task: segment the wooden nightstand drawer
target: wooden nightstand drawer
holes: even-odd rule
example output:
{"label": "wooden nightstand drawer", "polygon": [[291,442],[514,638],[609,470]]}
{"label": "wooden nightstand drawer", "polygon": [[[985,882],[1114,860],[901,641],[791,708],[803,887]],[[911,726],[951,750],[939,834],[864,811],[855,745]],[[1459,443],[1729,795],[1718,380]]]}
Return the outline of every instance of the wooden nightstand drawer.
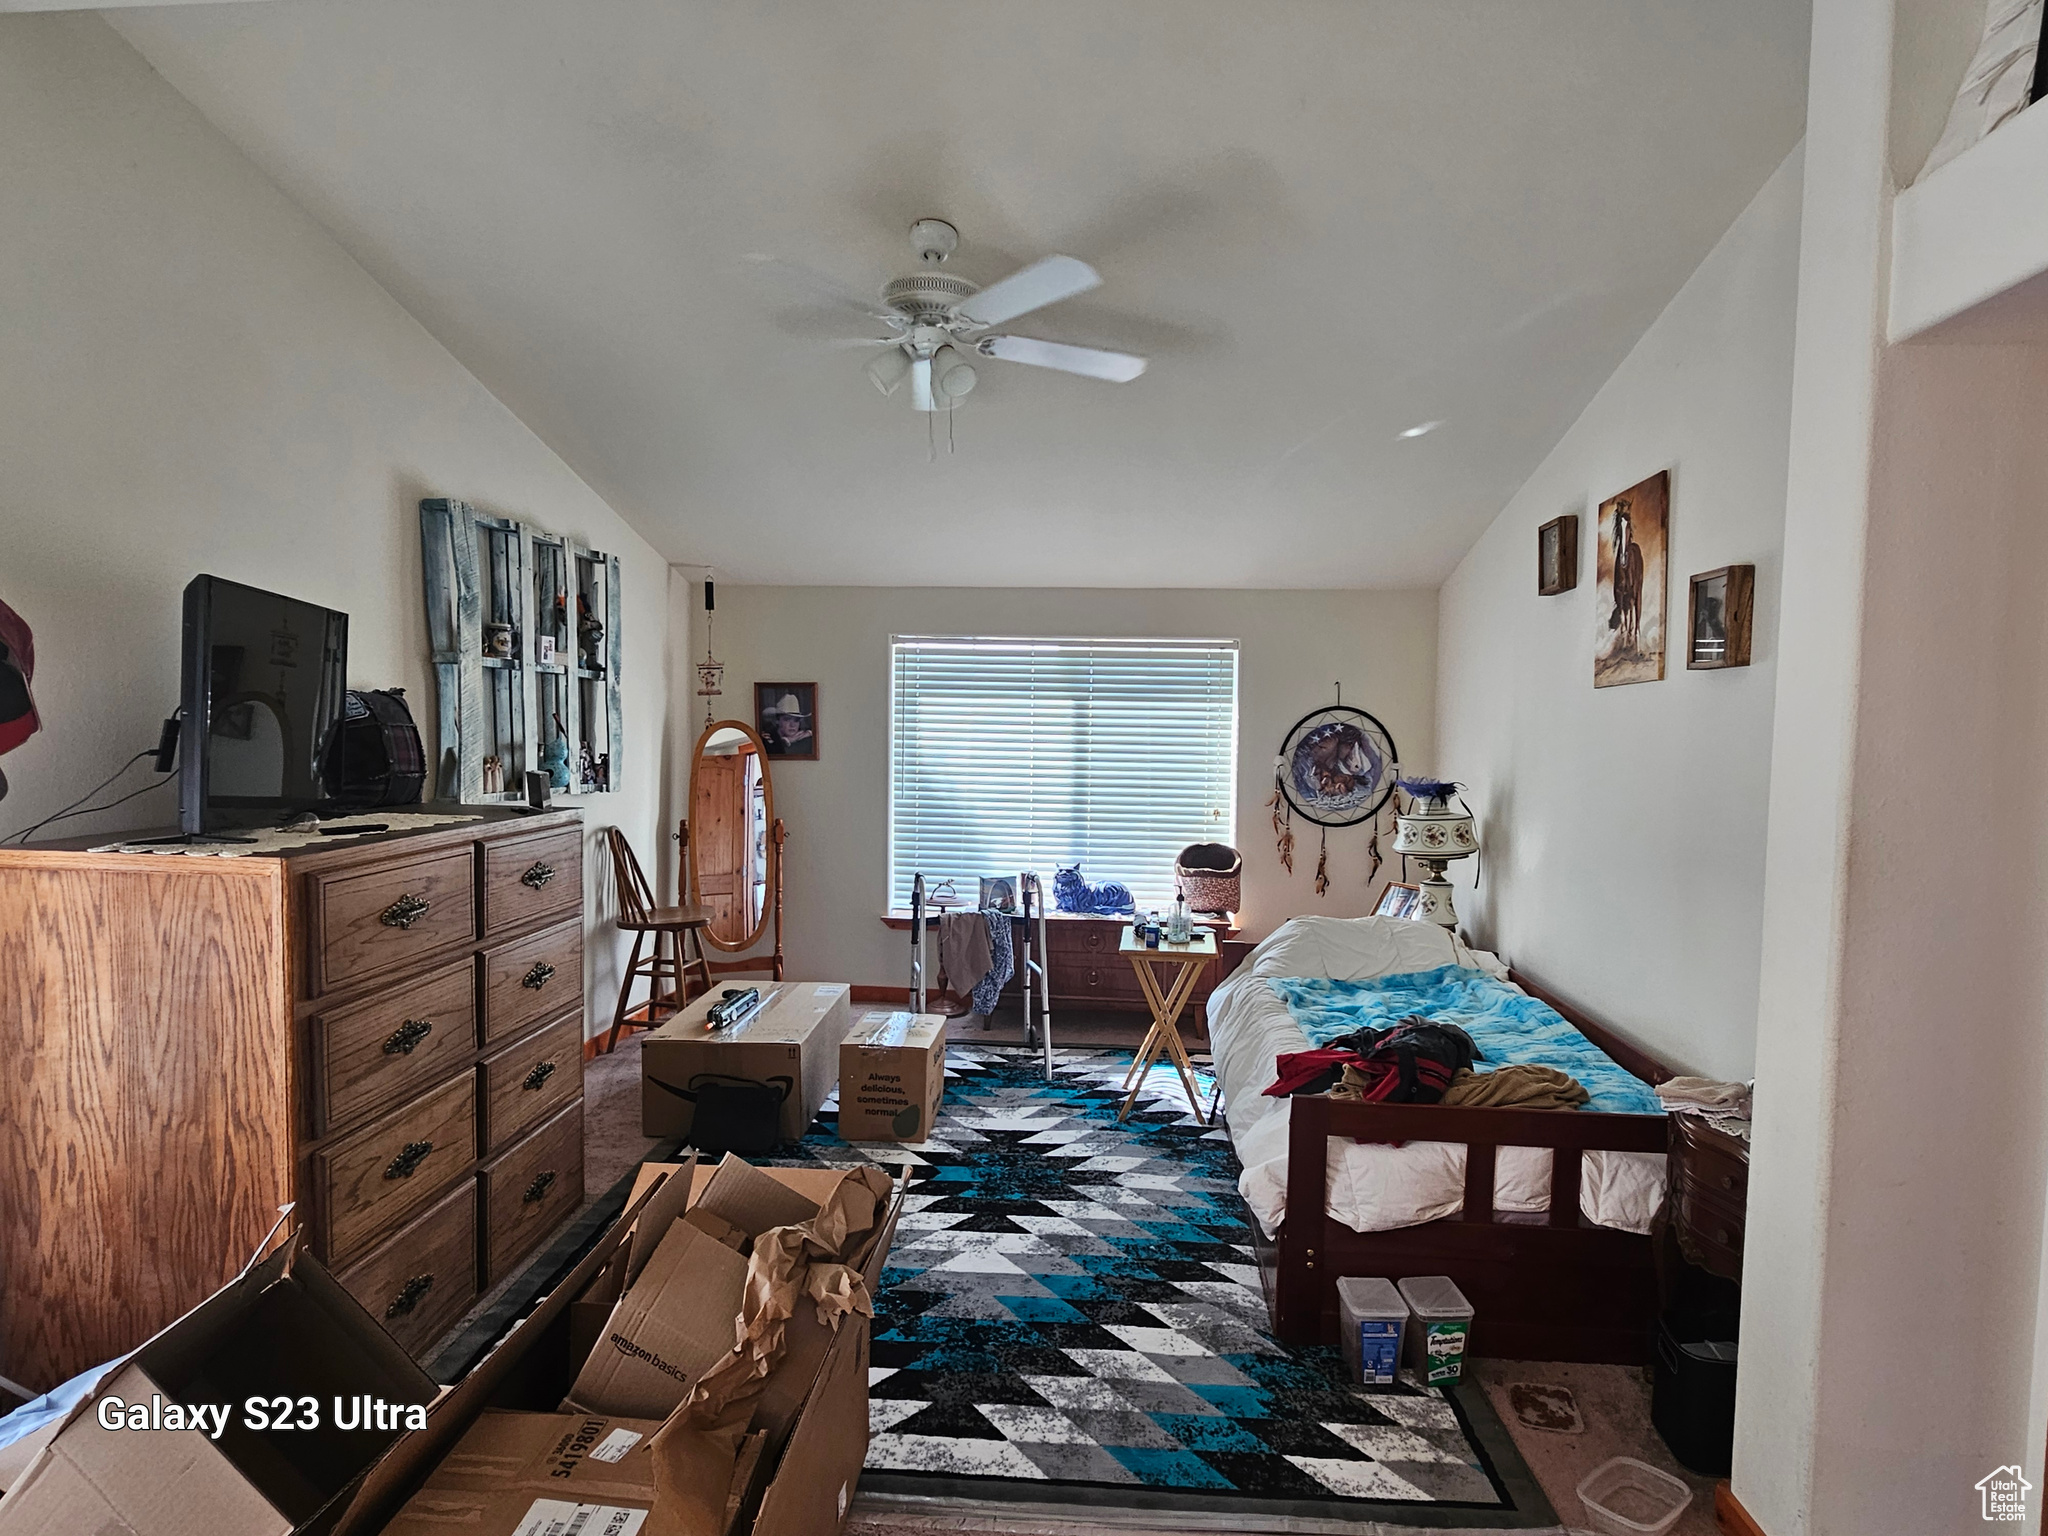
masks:
{"label": "wooden nightstand drawer", "polygon": [[583,1015],[580,1011],[490,1057],[481,1064],[485,1151],[499,1150],[566,1101],[581,1094],[583,1061]]}
{"label": "wooden nightstand drawer", "polygon": [[476,1047],[474,962],[466,958],[446,968],[397,983],[370,1003],[315,1018],[311,1069],[316,1135],[324,1136],[352,1126],[443,1081]]}
{"label": "wooden nightstand drawer", "polygon": [[368,871],[315,877],[313,900],[316,949],[311,961],[315,992],[322,992],[411,962],[449,945],[475,937],[474,856],[467,848],[377,867]]}
{"label": "wooden nightstand drawer", "polygon": [[336,1276],[342,1285],[378,1319],[402,1347],[417,1354],[467,1309],[479,1293],[477,1278],[477,1190],[474,1181],[464,1180],[445,1198],[395,1234],[360,1263]]}
{"label": "wooden nightstand drawer", "polygon": [[583,1114],[580,1099],[483,1168],[479,1177],[483,1201],[483,1245],[486,1258],[485,1285],[496,1284],[535,1245],[581,1205],[583,1194]]}
{"label": "wooden nightstand drawer", "polygon": [[583,842],[580,830],[572,830],[488,844],[484,850],[483,911],[485,934],[495,936],[546,917],[581,912]]}
{"label": "wooden nightstand drawer", "polygon": [[484,1006],[483,1037],[487,1043],[496,1043],[580,1003],[582,995],[582,929],[580,913],[574,920],[484,953]]}
{"label": "wooden nightstand drawer", "polygon": [[323,1258],[335,1269],[443,1194],[474,1163],[476,1155],[476,1077],[465,1070],[442,1087],[424,1095],[389,1116],[313,1154],[314,1176],[324,1215]]}

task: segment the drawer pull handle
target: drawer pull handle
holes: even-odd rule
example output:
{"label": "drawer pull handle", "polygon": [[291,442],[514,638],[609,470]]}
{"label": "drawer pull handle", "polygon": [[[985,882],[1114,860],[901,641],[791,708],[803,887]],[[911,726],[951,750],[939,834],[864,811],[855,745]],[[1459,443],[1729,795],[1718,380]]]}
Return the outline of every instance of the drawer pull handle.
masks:
{"label": "drawer pull handle", "polygon": [[537,1203],[545,1197],[557,1178],[557,1173],[552,1169],[539,1174],[527,1188],[522,1197],[523,1203],[530,1204]]}
{"label": "drawer pull handle", "polygon": [[408,1019],[383,1043],[382,1052],[390,1055],[409,1054],[431,1033],[433,1026],[431,1020],[417,1019]]}
{"label": "drawer pull handle", "polygon": [[1732,1235],[1726,1227],[1715,1229],[1713,1240],[1719,1245],[1726,1246],[1730,1244]]}
{"label": "drawer pull handle", "polygon": [[385,1319],[393,1319],[410,1314],[433,1286],[435,1277],[431,1273],[414,1276],[408,1280],[385,1310]]}
{"label": "drawer pull handle", "polygon": [[523,1090],[539,1090],[554,1072],[557,1064],[551,1060],[537,1063],[524,1078],[521,1085]]}
{"label": "drawer pull handle", "polygon": [[384,1171],[384,1179],[391,1180],[410,1177],[433,1150],[435,1145],[430,1141],[407,1142],[402,1150],[391,1162]]}
{"label": "drawer pull handle", "polygon": [[536,891],[546,886],[555,876],[555,870],[545,862],[537,861],[519,877],[521,883]]}
{"label": "drawer pull handle", "polygon": [[556,973],[556,968],[550,963],[543,961],[537,961],[522,978],[521,985],[525,988],[537,991],[543,988]]}
{"label": "drawer pull handle", "polygon": [[1721,1178],[1722,1188],[1733,1191],[1737,1186],[1737,1180],[1735,1176],[1731,1174],[1724,1174]]}
{"label": "drawer pull handle", "polygon": [[379,922],[384,926],[407,930],[430,911],[430,903],[425,899],[407,892],[389,905],[379,916]]}

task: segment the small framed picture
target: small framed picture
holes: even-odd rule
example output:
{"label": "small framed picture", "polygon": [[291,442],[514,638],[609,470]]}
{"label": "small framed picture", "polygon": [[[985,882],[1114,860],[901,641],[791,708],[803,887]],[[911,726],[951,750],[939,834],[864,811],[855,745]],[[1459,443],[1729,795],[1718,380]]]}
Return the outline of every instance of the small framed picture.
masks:
{"label": "small framed picture", "polygon": [[1750,665],[1754,565],[1729,565],[1692,576],[1690,584],[1690,609],[1686,668],[1693,670],[1712,670]]}
{"label": "small framed picture", "polygon": [[757,728],[771,758],[814,761],[818,759],[818,685],[814,682],[755,682],[754,687]]}
{"label": "small framed picture", "polygon": [[994,910],[1009,913],[1017,912],[1016,883],[1014,877],[984,877],[979,878],[979,910]]}
{"label": "small framed picture", "polygon": [[1419,910],[1421,899],[1421,891],[1418,885],[1398,882],[1389,882],[1382,893],[1374,915],[1397,918],[1413,918]]}
{"label": "small framed picture", "polygon": [[1538,530],[1539,595],[1556,595],[1575,588],[1578,576],[1578,516],[1569,513],[1542,524]]}

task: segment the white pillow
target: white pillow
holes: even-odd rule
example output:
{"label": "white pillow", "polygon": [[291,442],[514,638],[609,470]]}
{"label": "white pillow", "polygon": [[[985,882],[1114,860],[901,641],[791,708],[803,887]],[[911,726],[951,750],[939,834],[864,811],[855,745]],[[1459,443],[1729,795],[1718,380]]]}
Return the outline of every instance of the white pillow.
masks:
{"label": "white pillow", "polygon": [[1307,916],[1290,919],[1252,950],[1243,969],[1258,977],[1316,977],[1349,981],[1428,970],[1450,964],[1472,965],[1471,953],[1448,930],[1434,923],[1391,917],[1337,918]]}

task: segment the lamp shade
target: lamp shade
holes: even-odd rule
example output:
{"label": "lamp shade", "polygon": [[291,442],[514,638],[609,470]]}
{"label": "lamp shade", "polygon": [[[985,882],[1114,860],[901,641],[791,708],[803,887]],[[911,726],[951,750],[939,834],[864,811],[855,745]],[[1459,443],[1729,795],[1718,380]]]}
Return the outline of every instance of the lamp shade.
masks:
{"label": "lamp shade", "polygon": [[1457,859],[1477,853],[1479,846],[1474,819],[1464,808],[1453,809],[1441,803],[1417,802],[1408,812],[1397,816],[1394,851],[1398,854],[1427,859]]}

